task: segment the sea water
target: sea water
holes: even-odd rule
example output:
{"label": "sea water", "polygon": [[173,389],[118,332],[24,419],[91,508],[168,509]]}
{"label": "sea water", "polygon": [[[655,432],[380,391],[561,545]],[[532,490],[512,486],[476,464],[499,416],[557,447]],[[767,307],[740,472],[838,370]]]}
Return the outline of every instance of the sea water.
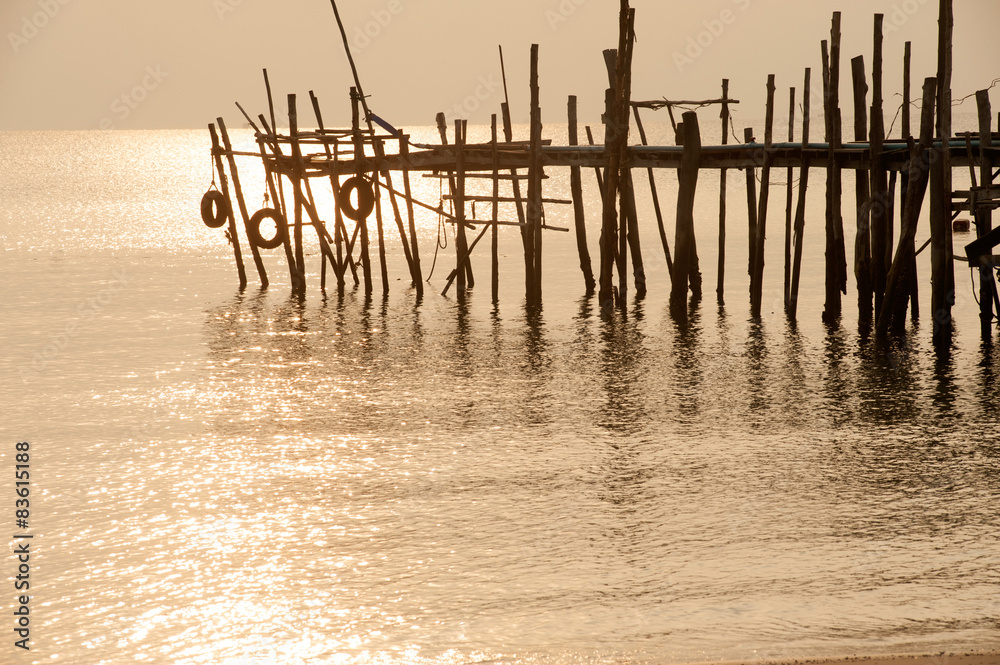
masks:
{"label": "sea water", "polygon": [[[221,232],[202,225],[198,203],[214,178],[207,131],[0,133],[1,303],[0,463],[8,533],[13,533],[15,442],[31,445],[31,652],[14,650],[15,556],[3,556],[2,652],[22,663],[653,663],[986,649],[1000,646],[1000,359],[979,341],[978,309],[968,268],[957,263],[956,341],[946,354],[930,345],[928,251],[920,256],[922,320],[902,339],[881,347],[858,327],[853,284],[839,326],[823,325],[823,177],[812,175],[798,322],[783,315],[784,169],[773,171],[762,318],[748,316],[745,172],[730,171],[724,303],[716,297],[719,173],[700,175],[696,222],[705,293],[684,321],[668,313],[669,283],[644,171],[635,172],[649,295],[608,318],[585,293],[574,233],[546,232],[543,306],[525,307],[519,231],[500,227],[500,303],[491,302],[488,237],[474,254],[476,286],[463,297],[439,294],[455,262],[454,239],[433,213],[417,211],[426,295],[415,297],[391,215],[385,228],[390,294],[383,299],[376,252],[374,297],[354,285],[320,292],[316,240],[307,234],[308,293],[292,297],[282,251],[264,252],[272,286],[262,291],[243,237],[250,286],[239,292],[231,247]],[[592,171],[584,169],[589,244],[596,268],[601,200]],[[250,212],[265,205],[263,176],[251,159],[239,161]],[[677,175],[667,170],[656,175],[668,238],[672,241]],[[413,174],[416,196],[436,207],[448,185]],[[850,264],[854,240],[852,174],[846,172],[844,205]],[[568,199],[568,174],[551,169],[545,195]],[[548,225],[572,228],[572,207],[547,206]],[[236,148],[257,150],[250,134],[239,129]],[[435,140],[433,128],[417,128],[414,140]],[[668,142],[669,128],[656,125],[653,142]],[[556,143],[565,142],[565,127],[552,126]],[[956,252],[972,238],[955,236]]]}

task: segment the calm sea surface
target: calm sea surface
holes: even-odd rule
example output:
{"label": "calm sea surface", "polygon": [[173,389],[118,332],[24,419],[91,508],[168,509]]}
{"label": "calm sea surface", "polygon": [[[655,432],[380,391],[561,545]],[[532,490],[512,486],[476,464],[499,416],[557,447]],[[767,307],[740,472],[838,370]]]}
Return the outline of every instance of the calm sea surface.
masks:
{"label": "calm sea surface", "polygon": [[[707,294],[682,324],[667,313],[669,283],[643,173],[636,173],[650,294],[621,314],[602,320],[595,298],[585,298],[572,233],[546,233],[544,307],[525,309],[518,231],[502,229],[500,306],[490,303],[488,242],[476,250],[477,285],[465,299],[438,296],[455,258],[450,238],[420,303],[411,289],[394,226],[386,228],[391,296],[366,302],[361,289],[321,294],[314,237],[308,243],[310,291],[292,299],[281,251],[266,253],[272,288],[251,287],[239,293],[231,249],[220,231],[203,226],[197,206],[212,180],[207,131],[179,132],[0,133],[0,459],[7,533],[12,533],[14,442],[30,440],[32,484],[31,653],[13,649],[13,540],[0,562],[3,663],[652,663],[1000,648],[1000,357],[980,345],[976,303],[967,267],[956,265],[958,331],[951,354],[935,354],[930,344],[928,255],[920,255],[923,320],[904,341],[879,349],[858,332],[853,285],[840,327],[823,327],[823,178],[812,178],[799,323],[790,325],[781,311],[785,170],[774,172],[763,319],[749,320],[744,174],[730,172],[725,306],[716,303],[718,173],[702,175],[696,225]],[[591,250],[596,261],[600,202],[592,171],[584,171]],[[418,219],[425,275],[433,262],[438,220],[431,213]],[[252,209],[262,207],[263,178],[248,160],[241,173]],[[671,240],[677,177],[658,175]],[[437,205],[439,182],[415,178],[420,198]],[[568,197],[568,176],[553,171],[547,196]],[[571,209],[551,206],[548,223],[571,227]],[[846,175],[845,218],[853,215],[852,175]],[[241,130],[236,145],[256,149]]]}

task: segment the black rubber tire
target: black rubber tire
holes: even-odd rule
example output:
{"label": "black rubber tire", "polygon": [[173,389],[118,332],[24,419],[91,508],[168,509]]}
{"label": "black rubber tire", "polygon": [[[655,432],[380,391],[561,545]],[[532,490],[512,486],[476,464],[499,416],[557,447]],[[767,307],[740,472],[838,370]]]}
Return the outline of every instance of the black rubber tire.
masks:
{"label": "black rubber tire", "polygon": [[[247,229],[248,235],[251,242],[258,247],[265,249],[274,249],[279,247],[283,244],[287,230],[287,226],[280,212],[272,208],[265,208],[256,212],[251,219]],[[267,239],[263,238],[260,231],[260,227],[264,220],[269,218],[274,220],[276,228],[276,233],[273,238]]]}
{"label": "black rubber tire", "polygon": [[[375,203],[375,196],[371,184],[361,176],[355,176],[350,178],[341,185],[339,201],[339,205],[344,215],[355,221],[364,221],[373,211]],[[358,191],[358,208],[354,207],[351,198],[354,190]]]}
{"label": "black rubber tire", "polygon": [[209,228],[220,228],[226,224],[230,215],[230,207],[224,195],[220,191],[212,189],[208,191],[203,197],[201,204],[201,215],[204,222]]}

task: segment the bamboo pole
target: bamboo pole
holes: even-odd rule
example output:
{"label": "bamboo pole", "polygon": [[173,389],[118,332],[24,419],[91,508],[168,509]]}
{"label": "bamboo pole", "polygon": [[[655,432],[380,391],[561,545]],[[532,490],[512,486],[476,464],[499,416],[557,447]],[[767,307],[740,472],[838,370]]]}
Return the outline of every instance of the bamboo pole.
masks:
{"label": "bamboo pole", "polygon": [[751,315],[755,320],[761,317],[763,272],[766,257],[764,253],[769,196],[770,174],[773,149],[773,131],[774,109],[775,77],[772,73],[767,79],[767,96],[765,130],[765,139],[763,161],[761,172],[761,186],[754,247],[753,273],[751,277]]}
{"label": "bamboo pole", "polygon": [[[250,221],[250,217],[243,194],[235,158],[232,152],[232,146],[226,126],[222,117],[217,117],[218,128],[228,160],[229,169],[232,176],[233,187],[244,226],[248,238],[250,237],[248,228]],[[254,243],[248,241],[261,283],[261,288],[267,288],[269,284],[267,273],[259,249]]]}
{"label": "bamboo pole", "polygon": [[221,149],[215,126],[210,123],[209,127],[212,143],[212,151],[222,186],[222,192],[228,204],[228,226],[229,238],[233,247],[240,285],[240,290],[246,289],[247,280],[238,233],[232,208],[228,185],[228,179],[224,170],[221,157]]}
{"label": "bamboo pole", "polygon": [[[799,186],[794,225],[794,250],[791,287],[788,305],[786,311],[790,319],[795,320],[797,314],[798,294],[801,271],[806,200],[809,175],[809,167],[808,158],[803,151],[800,173]],[[803,116],[802,143],[803,147],[807,147],[809,143],[810,129],[810,99],[811,69],[806,67],[804,76],[803,97]]]}
{"label": "bamboo pole", "polygon": [[692,111],[683,113],[684,147],[682,164],[679,170],[680,181],[677,204],[676,236],[675,240],[676,256],[670,303],[672,311],[677,315],[687,316],[687,295],[690,279],[697,270],[696,263],[697,259],[694,241],[694,207],[700,163],[701,143],[697,114]]}
{"label": "bamboo pole", "polygon": [[[871,178],[867,169],[857,169],[855,173],[856,179],[855,189],[856,197],[856,233],[854,253],[854,272],[856,280],[858,295],[859,324],[863,326],[871,323],[873,315],[873,254],[882,252],[881,247],[871,227],[871,209],[869,205]],[[867,85],[863,56],[857,56],[851,60],[854,98],[854,139],[861,142],[868,138],[868,122]],[[875,151],[874,144],[871,153],[874,159]],[[873,127],[872,138],[874,142],[875,132]]]}
{"label": "bamboo pole", "polygon": [[[724,167],[720,172],[719,224],[719,242],[717,278],[717,297],[720,305],[724,299],[725,260],[726,250],[727,183],[727,171]],[[728,145],[730,115],[729,106],[729,79],[723,79],[722,84],[721,114],[722,128],[721,141],[722,145]],[[666,242],[665,235],[663,235],[664,244]]]}
{"label": "bamboo pole", "polygon": [[[448,145],[446,117],[443,112],[439,112],[436,116],[436,121],[443,147]],[[464,282],[470,288],[474,287],[475,281],[471,266],[471,262],[465,265],[466,274]],[[453,201],[455,200],[456,192],[456,179],[454,171],[448,171],[448,177],[449,187]]]}
{"label": "bamboo pole", "polygon": [[951,339],[952,323],[951,311],[955,296],[951,217],[950,205],[952,192],[949,141],[951,137],[951,90],[953,11],[952,0],[940,0],[937,94],[937,139],[943,143],[937,158],[931,165],[930,192],[932,290],[933,338],[936,345],[948,343]]}
{"label": "bamboo pole", "polygon": [[[586,215],[582,191],[582,175],[580,166],[572,166],[570,170],[571,190],[574,209],[574,215],[577,245],[580,267],[583,275],[588,296],[594,292],[596,284],[593,274],[586,234]],[[572,146],[579,146],[577,96],[568,96],[568,143]],[[496,149],[494,136],[494,154]]]}
{"label": "bamboo pole", "polygon": [[[787,310],[790,295],[791,277],[791,267],[792,235],[794,188],[793,178],[794,174],[794,166],[788,165],[786,172],[786,212],[784,241],[784,306]],[[795,122],[795,111],[796,91],[795,87],[790,87],[789,99],[788,130],[788,143],[794,142]]]}
{"label": "bamboo pole", "polygon": [[919,144],[910,140],[909,184],[901,218],[901,233],[895,256],[889,271],[885,296],[877,322],[877,332],[884,336],[890,329],[902,333],[905,325],[906,306],[909,300],[908,285],[912,282],[909,273],[914,262],[916,233],[921,209],[929,178],[931,157],[930,152],[933,143],[935,94],[937,83],[935,78],[928,78],[924,81]]}
{"label": "bamboo pole", "polygon": [[[627,224],[627,239],[633,267],[633,275],[637,297],[644,297],[647,289],[639,232],[631,164],[627,150],[623,156],[623,169],[622,180],[624,187],[621,200],[624,214]],[[632,79],[632,67],[635,36],[635,9],[628,8],[626,51],[623,59],[624,67],[621,77],[624,93],[621,102],[620,117],[623,123],[623,129],[626,133],[626,143],[622,145],[627,147],[627,138],[630,118]]]}

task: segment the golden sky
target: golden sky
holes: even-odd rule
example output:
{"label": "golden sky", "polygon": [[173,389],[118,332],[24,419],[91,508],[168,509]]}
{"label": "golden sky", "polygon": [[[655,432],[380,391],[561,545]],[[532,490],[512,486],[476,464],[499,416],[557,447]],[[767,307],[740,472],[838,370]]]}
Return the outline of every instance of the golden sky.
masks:
{"label": "golden sky", "polygon": [[[0,129],[200,128],[222,115],[234,127],[244,123],[233,102],[239,101],[254,115],[267,110],[260,69],[268,67],[281,110],[288,92],[298,93],[306,105],[310,88],[320,95],[329,124],[349,124],[349,72],[329,0],[2,0],[0,14],[4,42],[0,47]],[[617,0],[340,0],[340,7],[372,109],[397,126],[432,125],[437,111],[485,123],[503,100],[497,45],[504,45],[514,121],[525,121],[528,113],[528,56],[531,43],[540,43],[543,121],[565,122],[566,95],[578,94],[584,121],[598,121],[607,84],[601,50],[617,46]],[[885,13],[885,97],[888,118],[899,104],[903,42],[914,42],[913,85],[916,95],[924,77],[935,75],[938,7],[936,0],[716,0],[682,1],[632,0],[637,11],[634,98],[706,98],[719,96],[722,77],[731,79],[731,95],[740,99],[743,116],[762,117],[767,74],[776,74],[779,108],[786,107],[789,86],[801,88],[804,67],[812,67],[814,96],[820,85],[820,41],[829,37],[831,12],[843,11],[842,105],[847,122],[851,113],[850,58],[862,54],[871,73],[873,13]],[[988,86],[1000,73],[1000,42],[986,32],[1000,24],[1000,3],[995,0],[956,0],[954,95],[958,98]]]}

